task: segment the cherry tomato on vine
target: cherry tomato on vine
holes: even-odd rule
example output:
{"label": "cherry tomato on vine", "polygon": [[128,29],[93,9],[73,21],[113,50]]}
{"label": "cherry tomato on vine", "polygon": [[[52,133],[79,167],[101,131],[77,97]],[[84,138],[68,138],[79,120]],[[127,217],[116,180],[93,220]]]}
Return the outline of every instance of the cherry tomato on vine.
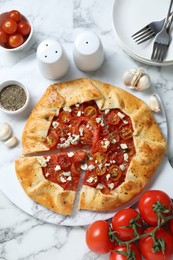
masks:
{"label": "cherry tomato on vine", "polygon": [[[146,192],[140,197],[140,199],[138,205],[138,206],[141,216],[145,222],[149,224],[149,225],[156,226],[158,222],[158,215],[157,217],[156,211],[158,212],[162,212],[163,210],[163,216],[168,216],[172,214],[172,202],[169,196],[164,192],[160,190],[150,190]],[[165,213],[164,212],[164,208],[171,212]]]}
{"label": "cherry tomato on vine", "polygon": [[5,31],[0,28],[0,44],[2,44],[7,43],[8,39],[8,35]]}
{"label": "cherry tomato on vine", "polygon": [[[140,260],[142,259],[141,256],[140,252],[137,246],[133,243],[131,243],[130,246],[131,256],[130,254],[129,258],[123,253],[127,253],[127,246],[125,245],[117,245],[114,247],[112,252],[110,254],[110,260],[126,260],[131,259]],[[114,250],[119,251],[121,252],[115,252]],[[122,252],[123,254],[120,253]]]}
{"label": "cherry tomato on vine", "polygon": [[17,33],[10,35],[8,41],[10,46],[14,48],[19,47],[24,41],[23,36],[21,34]]}
{"label": "cherry tomato on vine", "polygon": [[18,32],[24,36],[28,35],[30,33],[31,29],[31,27],[29,23],[22,21],[18,23],[17,28]]}
{"label": "cherry tomato on vine", "polygon": [[6,33],[11,34],[15,33],[17,29],[17,25],[16,21],[10,18],[8,18],[4,20],[2,24],[2,28]]}
{"label": "cherry tomato on vine", "polygon": [[[173,236],[169,233],[163,228],[158,229],[155,234],[156,243],[154,243],[153,239],[151,236],[147,236],[140,239],[139,244],[140,250],[145,259],[146,260],[169,260],[173,259]],[[146,229],[144,233],[152,232],[154,229],[154,227],[148,227],[150,228]],[[163,252],[162,253],[162,248],[161,250],[163,244],[164,244],[163,248]]]}
{"label": "cherry tomato on vine", "polygon": [[11,12],[10,10],[9,17],[17,22],[19,22],[21,20],[21,16],[20,12],[16,10],[12,10]]}
{"label": "cherry tomato on vine", "polygon": [[102,220],[99,220],[94,222],[87,228],[86,235],[86,243],[90,250],[96,253],[101,254],[105,254],[109,252],[113,249],[114,245],[114,242],[111,241],[109,235],[109,225],[106,221]]}
{"label": "cherry tomato on vine", "polygon": [[[138,234],[142,234],[143,230],[143,225],[142,220],[139,213],[134,209],[130,208],[125,208],[127,209],[123,209],[117,212],[112,219],[112,227],[113,231],[115,231],[116,236],[124,241],[127,241],[132,239],[136,236],[132,227],[135,226],[138,233]],[[129,227],[126,227],[127,226]]]}

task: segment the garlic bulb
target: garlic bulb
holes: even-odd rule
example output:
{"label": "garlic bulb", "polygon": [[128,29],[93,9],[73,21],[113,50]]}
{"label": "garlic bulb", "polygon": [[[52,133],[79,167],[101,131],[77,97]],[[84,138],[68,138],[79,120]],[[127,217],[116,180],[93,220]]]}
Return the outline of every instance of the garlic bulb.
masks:
{"label": "garlic bulb", "polygon": [[7,123],[5,121],[0,128],[0,140],[4,140],[10,137],[10,136],[12,132],[11,126]]}
{"label": "garlic bulb", "polygon": [[155,95],[152,95],[150,98],[149,103],[149,107],[150,105],[151,110],[157,113],[160,112],[160,108],[158,100]]}
{"label": "garlic bulb", "polygon": [[140,69],[130,69],[130,70],[125,72],[122,77],[123,83],[131,89],[135,89],[136,90],[141,91],[145,89],[149,88],[151,83],[149,75],[146,74],[142,68],[138,68]]}
{"label": "garlic bulb", "polygon": [[5,145],[9,148],[10,148],[16,145],[18,142],[17,138],[14,136],[12,138],[8,139],[5,143]]}

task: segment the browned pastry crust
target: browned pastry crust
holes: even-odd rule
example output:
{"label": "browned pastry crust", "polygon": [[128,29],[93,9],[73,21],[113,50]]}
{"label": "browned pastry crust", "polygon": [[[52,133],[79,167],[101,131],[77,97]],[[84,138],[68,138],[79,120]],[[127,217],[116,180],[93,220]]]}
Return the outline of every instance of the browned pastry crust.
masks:
{"label": "browned pastry crust", "polygon": [[[63,82],[49,86],[47,90],[36,106],[33,110],[28,120],[24,129],[22,138],[23,154],[25,155],[37,152],[49,150],[45,143],[46,137],[53,118],[58,112],[61,107],[70,106],[77,103],[81,103],[92,100],[95,100],[100,110],[115,108],[119,108],[131,118],[134,132],[133,137],[136,153],[131,162],[128,169],[125,180],[121,185],[111,191],[109,195],[103,194],[100,190],[84,185],[81,191],[79,209],[96,210],[102,211],[115,209],[133,198],[142,191],[153,175],[160,163],[166,151],[166,142],[157,124],[149,107],[141,100],[127,92],[115,86],[95,80],[87,79],[79,79],[68,82]],[[16,162],[16,171],[18,176],[25,191],[31,198],[47,207],[56,211],[56,207],[61,207],[57,203],[59,199],[65,202],[62,207],[67,207],[69,201],[73,200],[74,194],[61,191],[58,186],[45,180],[38,165],[35,158],[23,158]],[[59,213],[64,212],[69,213],[67,209],[58,210]]]}
{"label": "browned pastry crust", "polygon": [[75,192],[68,190],[63,190],[63,188],[57,184],[56,184],[45,179],[42,170],[41,161],[45,159],[41,156],[37,157],[23,157],[15,161],[15,165],[17,176],[22,186],[26,193],[30,198],[51,210],[61,214],[68,215],[72,214],[73,205],[75,197]]}

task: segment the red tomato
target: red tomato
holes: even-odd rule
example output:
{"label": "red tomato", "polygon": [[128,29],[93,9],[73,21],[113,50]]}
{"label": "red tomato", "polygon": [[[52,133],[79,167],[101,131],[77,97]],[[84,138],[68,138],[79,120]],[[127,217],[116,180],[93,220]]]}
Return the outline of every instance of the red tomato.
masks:
{"label": "red tomato", "polygon": [[89,106],[85,108],[84,111],[84,115],[88,117],[96,117],[97,116],[97,112],[96,108],[92,106]]}
{"label": "red tomato", "polygon": [[5,19],[2,24],[2,28],[6,33],[11,34],[15,33],[17,29],[17,25],[16,21],[10,18],[6,19]]}
{"label": "red tomato", "polygon": [[173,236],[173,220],[172,218],[169,222],[169,230]]}
{"label": "red tomato", "polygon": [[[136,224],[136,229],[138,233],[138,234],[142,234],[143,230],[143,225],[142,220],[138,212],[134,209],[130,208],[126,208],[119,211],[115,214],[112,220],[112,227],[115,232],[116,232],[116,236],[124,241],[127,241],[133,239],[135,235],[132,226]],[[123,227],[125,226],[130,226],[128,227]],[[138,226],[139,225],[141,226]]]}
{"label": "red tomato", "polygon": [[7,43],[8,39],[8,35],[5,31],[0,28],[0,44],[2,44]]}
{"label": "red tomato", "polygon": [[108,123],[112,125],[118,125],[121,119],[117,114],[118,113],[114,110],[112,110],[108,115]]}
{"label": "red tomato", "polygon": [[127,127],[123,127],[120,131],[120,135],[122,138],[122,139],[126,140],[132,138],[133,134],[133,133],[131,129]]}
{"label": "red tomato", "polygon": [[55,131],[56,130],[51,130],[47,136],[46,139],[46,145],[50,148],[51,148],[55,147],[58,141],[58,136]]}
{"label": "red tomato", "polygon": [[60,123],[56,129],[57,134],[61,137],[63,137],[67,136],[69,132],[69,128],[68,125]]}
{"label": "red tomato", "polygon": [[12,10],[11,12],[10,10],[9,17],[17,22],[19,22],[21,20],[21,16],[20,12],[16,10]]}
{"label": "red tomato", "polygon": [[110,252],[110,250],[112,250],[114,246],[114,242],[111,241],[109,235],[109,225],[106,221],[102,220],[99,220],[94,222],[87,228],[86,233],[86,243],[90,250],[98,254],[104,254]]}
{"label": "red tomato", "polygon": [[122,174],[122,172],[120,168],[116,165],[113,165],[109,167],[108,170],[109,175],[110,173],[110,178],[112,181],[116,181],[120,179]]}
{"label": "red tomato", "polygon": [[[141,260],[141,255],[139,250],[135,244],[131,243],[130,245],[130,249],[132,253],[132,255],[135,254],[133,255],[135,256],[130,258],[131,255],[128,257],[125,255],[118,252],[112,251],[110,254],[110,260],[126,260],[130,259]],[[117,245],[112,249],[114,250],[121,251],[119,252],[127,253],[127,246],[125,245]]]}
{"label": "red tomato", "polygon": [[24,36],[28,35],[30,33],[31,29],[31,27],[29,23],[22,21],[18,23],[17,28],[18,32],[22,34]]}
{"label": "red tomato", "polygon": [[[165,248],[164,253],[163,253],[159,244],[157,243],[156,248],[154,253],[154,242],[152,237],[150,236],[148,236],[141,238],[139,242],[140,250],[142,254],[146,260],[171,260],[173,257],[173,236],[169,233],[163,228],[161,228],[155,232],[155,237],[157,241],[158,242],[159,242],[159,239],[164,240],[165,246]],[[154,228],[155,227],[151,227],[147,229],[146,229],[144,233],[146,233],[151,232]]]}
{"label": "red tomato", "polygon": [[10,46],[14,48],[19,47],[24,41],[23,36],[21,34],[17,33],[10,35],[8,41]]}
{"label": "red tomato", "polygon": [[166,214],[165,213],[161,213],[164,215],[162,216],[168,216],[172,214],[172,202],[168,195],[164,192],[159,190],[150,190],[146,192],[140,197],[140,199],[138,205],[138,206],[141,216],[145,222],[151,225],[156,226],[158,222],[158,218],[156,213],[155,210],[159,211],[157,212],[162,212],[163,209],[163,207],[168,210],[170,209],[170,212]]}
{"label": "red tomato", "polygon": [[86,152],[82,150],[77,150],[79,151],[75,151],[75,153],[73,157],[73,160],[76,164],[76,162],[80,162],[84,161],[86,154]]}
{"label": "red tomato", "polygon": [[61,168],[63,170],[67,170],[71,165],[71,161],[69,157],[67,156],[69,155],[64,155],[63,157],[59,156],[57,159],[57,163]]}
{"label": "red tomato", "polygon": [[92,131],[87,128],[86,125],[82,125],[81,124],[80,129],[82,129],[82,135],[80,139],[81,139],[81,143],[85,144],[90,145],[93,143],[93,135]]}
{"label": "red tomato", "polygon": [[71,115],[70,112],[66,111],[61,111],[59,114],[59,122],[64,123],[69,123],[71,119]]}

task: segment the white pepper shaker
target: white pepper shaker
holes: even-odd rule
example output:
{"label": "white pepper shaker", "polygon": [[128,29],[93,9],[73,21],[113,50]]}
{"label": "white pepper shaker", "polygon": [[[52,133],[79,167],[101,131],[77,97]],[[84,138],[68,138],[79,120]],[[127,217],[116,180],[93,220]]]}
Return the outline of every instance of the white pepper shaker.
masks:
{"label": "white pepper shaker", "polygon": [[39,45],[37,49],[37,60],[40,70],[44,76],[48,79],[55,80],[60,78],[64,76],[67,72],[68,71],[69,65],[68,59],[65,51],[59,42],[52,39],[49,39],[42,41]]}
{"label": "white pepper shaker", "polygon": [[77,37],[74,44],[73,55],[74,62],[79,69],[83,71],[94,71],[98,69],[103,63],[104,59],[104,51],[102,43],[100,39],[96,33],[89,31],[85,31],[80,34]]}

